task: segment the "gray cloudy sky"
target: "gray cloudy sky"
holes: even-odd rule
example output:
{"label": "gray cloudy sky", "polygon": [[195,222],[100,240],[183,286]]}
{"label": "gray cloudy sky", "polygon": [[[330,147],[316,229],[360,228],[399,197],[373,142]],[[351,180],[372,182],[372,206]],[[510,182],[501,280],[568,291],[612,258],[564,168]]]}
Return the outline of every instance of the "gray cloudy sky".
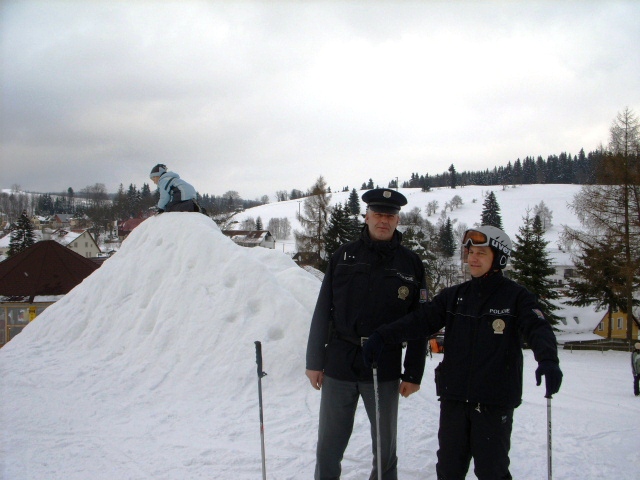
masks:
{"label": "gray cloudy sky", "polygon": [[384,186],[395,176],[407,181],[412,172],[440,174],[453,163],[458,171],[490,168],[530,155],[589,152],[608,140],[609,126],[625,106],[640,114],[640,1],[332,1],[158,1],[2,0],[0,7],[0,89],[0,189],[16,184],[31,191],[59,191],[101,183],[114,193],[120,184],[143,186],[154,163],[165,163],[203,193],[218,195],[234,189],[250,200],[279,190],[306,189],[322,174],[331,188],[358,187],[369,178]]}

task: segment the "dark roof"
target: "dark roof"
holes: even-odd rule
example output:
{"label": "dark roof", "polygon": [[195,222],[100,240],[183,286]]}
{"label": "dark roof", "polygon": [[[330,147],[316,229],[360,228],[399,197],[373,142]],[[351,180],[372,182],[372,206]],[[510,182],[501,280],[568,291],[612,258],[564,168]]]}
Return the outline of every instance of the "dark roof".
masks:
{"label": "dark roof", "polygon": [[56,295],[62,295],[66,294],[99,267],[99,265],[52,240],[38,242],[20,253],[0,262],[0,297],[29,297],[31,302],[35,296]]}
{"label": "dark roof", "polygon": [[120,224],[119,229],[120,230],[124,232],[130,232],[134,229],[141,223],[146,219],[142,218],[130,218]]}
{"label": "dark roof", "polygon": [[265,230],[223,230],[222,233],[229,237],[239,236],[243,236],[248,239],[258,239],[264,236],[268,236],[270,235],[269,231]]}

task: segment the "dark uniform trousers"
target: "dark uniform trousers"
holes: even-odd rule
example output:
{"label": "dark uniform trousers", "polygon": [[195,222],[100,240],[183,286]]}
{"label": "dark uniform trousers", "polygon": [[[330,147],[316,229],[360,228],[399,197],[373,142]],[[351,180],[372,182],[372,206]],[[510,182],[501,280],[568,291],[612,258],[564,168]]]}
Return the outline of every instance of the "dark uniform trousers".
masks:
{"label": "dark uniform trousers", "polygon": [[[342,381],[325,376],[321,391],[320,420],[318,434],[317,459],[314,480],[339,480],[341,473],[341,462],[353,429],[354,419],[359,397],[361,396],[371,425],[371,431],[373,458],[373,467],[369,480],[377,480],[377,448],[376,411],[373,382]],[[382,480],[397,480],[397,464],[396,447],[397,417],[399,397],[399,380],[378,382],[380,413],[381,461],[383,473]]]}
{"label": "dark uniform trousers", "polygon": [[438,480],[465,480],[472,456],[474,460],[474,472],[479,480],[508,480],[513,478],[509,472],[509,452],[514,408],[475,404],[459,401],[442,399],[440,407],[439,446],[436,469]]}

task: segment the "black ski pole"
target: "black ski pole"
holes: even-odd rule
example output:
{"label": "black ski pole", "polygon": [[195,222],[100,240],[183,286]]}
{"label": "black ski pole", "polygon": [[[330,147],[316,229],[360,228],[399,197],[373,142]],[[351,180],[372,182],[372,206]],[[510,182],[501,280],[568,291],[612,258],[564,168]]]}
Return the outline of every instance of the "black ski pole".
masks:
{"label": "black ski pole", "polygon": [[377,449],[376,453],[377,459],[377,474],[378,480],[382,479],[381,443],[380,426],[380,415],[379,392],[378,383],[377,366],[377,362],[373,362],[372,367],[373,372],[374,392],[375,412],[376,428],[376,445]]}
{"label": "black ski pole", "polygon": [[262,474],[263,480],[266,480],[266,469],[265,454],[264,431],[263,411],[262,390],[261,383],[262,377],[268,375],[262,369],[262,350],[260,341],[255,341],[256,353],[257,370],[258,382],[259,404],[260,431],[261,439]]}
{"label": "black ski pole", "polygon": [[548,476],[548,480],[552,480],[552,432],[551,409],[551,395],[547,397],[547,444]]}

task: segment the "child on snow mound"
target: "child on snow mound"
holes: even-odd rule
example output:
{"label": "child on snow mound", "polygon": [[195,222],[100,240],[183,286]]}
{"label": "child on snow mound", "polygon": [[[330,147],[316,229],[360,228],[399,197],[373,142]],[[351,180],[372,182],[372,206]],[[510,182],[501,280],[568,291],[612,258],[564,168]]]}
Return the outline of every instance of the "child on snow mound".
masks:
{"label": "child on snow mound", "polygon": [[167,170],[166,165],[158,164],[151,169],[150,178],[158,187],[160,194],[160,198],[157,206],[158,213],[169,212],[196,212],[207,213],[196,203],[196,190],[192,185],[181,179],[178,174]]}

